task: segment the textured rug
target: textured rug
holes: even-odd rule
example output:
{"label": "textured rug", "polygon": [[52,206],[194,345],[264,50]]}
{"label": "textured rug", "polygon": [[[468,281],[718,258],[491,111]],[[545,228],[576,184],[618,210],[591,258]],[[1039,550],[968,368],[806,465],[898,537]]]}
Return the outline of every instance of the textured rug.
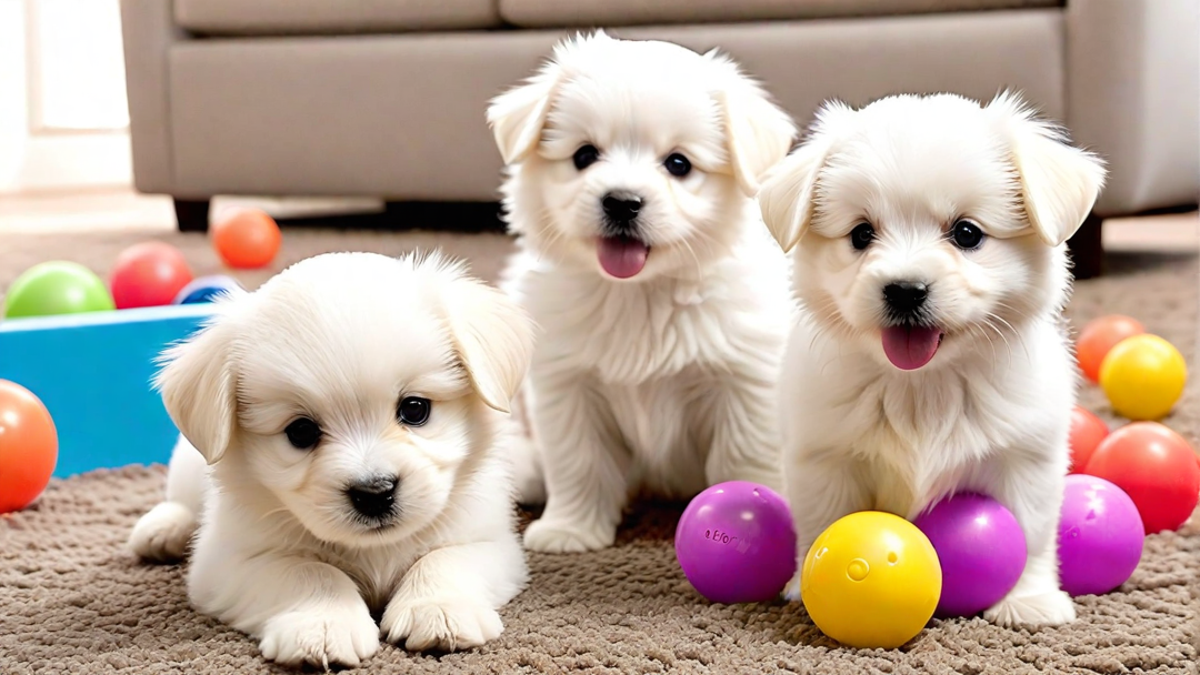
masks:
{"label": "textured rug", "polygon": [[[781,602],[739,606],[712,605],[693,592],[675,563],[671,541],[681,505],[641,504],[631,510],[615,548],[600,553],[559,556],[532,555],[532,586],[501,612],[507,628],[499,640],[467,653],[438,656],[411,655],[387,646],[356,672],[589,673],[1094,673],[1196,673],[1200,559],[1200,513],[1178,532],[1149,536],[1142,562],[1131,580],[1115,593],[1079,598],[1079,621],[1065,627],[1035,630],[998,628],[979,619],[936,620],[905,648],[889,651],[844,649],[821,635],[800,606]],[[190,610],[185,594],[182,567],[141,565],[122,546],[135,519],[161,497],[163,467],[130,467],[54,481],[37,504],[21,513],[0,517],[0,673],[177,673],[215,674],[287,672],[264,663],[252,640]],[[1176,344],[1196,368],[1198,266],[1196,257],[1143,255],[1113,256],[1110,277],[1080,283],[1069,311],[1076,325],[1103,312],[1128,313]],[[502,236],[289,231],[279,266],[325,250],[373,250],[392,254],[432,245],[470,259],[477,274],[493,279],[510,245]],[[104,275],[118,251],[148,235],[129,232],[90,236],[5,236],[0,244],[0,288],[32,263],[51,258],[76,259]],[[1195,379],[1168,424],[1196,443],[1200,440],[1200,388]],[[221,270],[202,236],[154,234],[184,249],[198,275]],[[1096,389],[1083,391],[1083,403],[1118,424]],[[274,271],[238,275],[251,288]]]}

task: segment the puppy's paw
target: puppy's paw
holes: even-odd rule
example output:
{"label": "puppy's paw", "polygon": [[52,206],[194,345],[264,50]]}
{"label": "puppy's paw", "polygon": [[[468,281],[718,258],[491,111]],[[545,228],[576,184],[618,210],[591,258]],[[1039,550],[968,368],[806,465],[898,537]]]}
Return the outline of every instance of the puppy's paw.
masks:
{"label": "puppy's paw", "polygon": [[528,550],[549,553],[573,553],[600,550],[612,546],[615,540],[615,528],[585,527],[559,522],[554,522],[541,519],[530,524],[524,534],[524,545]]}
{"label": "puppy's paw", "polygon": [[177,561],[183,557],[186,548],[197,526],[195,514],[185,506],[174,502],[161,502],[139,519],[132,531],[128,541],[129,548],[137,555],[143,559],[161,562]]}
{"label": "puppy's paw", "polygon": [[496,638],[502,633],[503,627],[499,614],[496,610],[479,600],[467,598],[457,598],[438,600],[415,598],[396,598],[388,605],[381,623],[381,628],[386,640],[413,652],[432,649],[452,651],[476,647]]}
{"label": "puppy's paw", "polygon": [[796,573],[783,589],[782,596],[785,600],[792,602],[798,602],[802,601],[801,586],[801,574],[798,570]]}
{"label": "puppy's paw", "polygon": [[364,602],[344,607],[332,607],[310,608],[288,612],[271,618],[264,626],[259,648],[266,659],[290,666],[313,665],[327,670],[333,666],[355,667],[376,652],[379,646],[379,631]]}
{"label": "puppy's paw", "polygon": [[1075,620],[1076,616],[1075,606],[1069,595],[1060,590],[1031,595],[1017,596],[1010,595],[984,612],[984,618],[1001,626],[1010,627],[1021,625],[1032,626],[1056,626],[1065,624]]}

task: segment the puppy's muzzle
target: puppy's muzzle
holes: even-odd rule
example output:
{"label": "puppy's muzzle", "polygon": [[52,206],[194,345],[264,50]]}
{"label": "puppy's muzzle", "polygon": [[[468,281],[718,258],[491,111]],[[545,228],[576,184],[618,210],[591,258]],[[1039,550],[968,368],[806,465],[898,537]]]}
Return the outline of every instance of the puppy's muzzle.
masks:
{"label": "puppy's muzzle", "polygon": [[914,324],[921,324],[924,317],[924,310],[929,293],[929,288],[926,283],[908,280],[902,280],[889,283],[883,287],[883,294],[889,320],[897,323]]}
{"label": "puppy's muzzle", "polygon": [[615,191],[605,194],[601,199],[601,205],[606,221],[606,227],[611,235],[628,235],[637,230],[637,219],[644,205],[644,201],[641,196],[630,192],[620,191]]}
{"label": "puppy's muzzle", "polygon": [[347,487],[345,492],[351,504],[357,513],[370,520],[380,520],[393,515],[395,507],[395,496],[398,486],[398,480],[392,477],[378,477],[373,479],[353,484]]}

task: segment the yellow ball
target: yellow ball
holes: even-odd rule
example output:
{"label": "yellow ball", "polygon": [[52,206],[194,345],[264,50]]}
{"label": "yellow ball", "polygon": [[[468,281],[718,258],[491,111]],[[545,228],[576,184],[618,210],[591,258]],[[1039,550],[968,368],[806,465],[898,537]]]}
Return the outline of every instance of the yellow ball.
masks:
{"label": "yellow ball", "polygon": [[1116,344],[1104,358],[1100,371],[1100,383],[1115,412],[1131,420],[1159,420],[1169,413],[1182,394],[1187,376],[1185,360],[1178,350],[1163,338],[1150,334],[1143,334],[1127,338]]}
{"label": "yellow ball", "polygon": [[802,568],[801,585],[802,600],[813,621],[826,635],[844,645],[861,648],[897,648],[915,637],[932,617],[939,601],[942,587],[942,573],[937,555],[930,541],[915,525],[893,514],[875,511],[852,513],[838,520],[817,538],[807,554]]}

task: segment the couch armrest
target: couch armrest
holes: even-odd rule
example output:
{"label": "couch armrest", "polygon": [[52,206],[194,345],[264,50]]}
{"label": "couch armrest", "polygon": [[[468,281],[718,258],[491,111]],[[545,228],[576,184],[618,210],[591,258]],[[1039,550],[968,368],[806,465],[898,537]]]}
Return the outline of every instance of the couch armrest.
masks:
{"label": "couch armrest", "polygon": [[169,87],[169,70],[168,55],[171,45],[186,36],[174,25],[171,0],[120,0],[134,177],[136,188],[141,192],[173,194],[173,173]]}
{"label": "couch armrest", "polygon": [[1102,155],[1109,163],[1110,177],[1095,210],[1101,216],[1127,215],[1146,210],[1195,204],[1200,196],[1200,4],[1193,0],[1068,0],[1066,10],[1067,52],[1067,123],[1076,141]]}

